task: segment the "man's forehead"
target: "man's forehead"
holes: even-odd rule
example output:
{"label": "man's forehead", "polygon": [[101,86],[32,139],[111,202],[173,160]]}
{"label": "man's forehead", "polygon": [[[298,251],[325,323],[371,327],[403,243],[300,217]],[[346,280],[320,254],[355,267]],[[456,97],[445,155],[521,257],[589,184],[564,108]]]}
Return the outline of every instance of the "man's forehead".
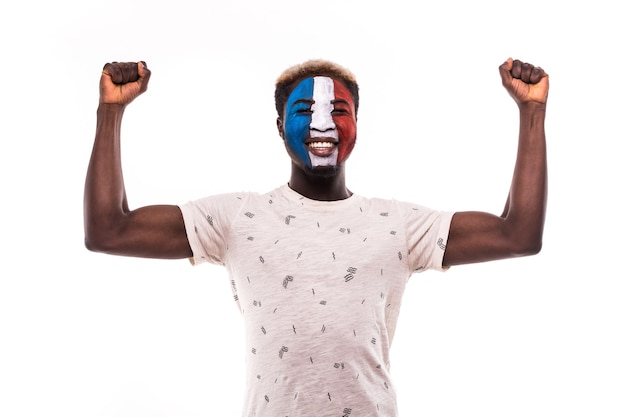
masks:
{"label": "man's forehead", "polygon": [[293,93],[298,87],[303,85],[306,84],[313,83],[315,79],[320,79],[320,80],[324,79],[331,80],[335,81],[334,80],[333,78],[325,75],[315,75],[311,76],[308,76],[295,81],[292,86],[291,92]]}
{"label": "man's forehead", "polygon": [[300,97],[313,94],[313,90],[317,87],[333,85],[333,91],[335,96],[341,96],[342,99],[346,100],[353,101],[352,95],[342,81],[338,78],[327,75],[314,75],[299,80],[295,82],[290,94],[291,97],[300,96]]}

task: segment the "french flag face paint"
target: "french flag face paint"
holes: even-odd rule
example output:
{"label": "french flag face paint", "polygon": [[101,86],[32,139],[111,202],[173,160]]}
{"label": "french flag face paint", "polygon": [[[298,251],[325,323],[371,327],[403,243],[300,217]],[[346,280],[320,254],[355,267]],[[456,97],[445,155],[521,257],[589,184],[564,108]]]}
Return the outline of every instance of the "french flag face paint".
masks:
{"label": "french flag face paint", "polygon": [[291,93],[286,104],[284,126],[285,140],[293,155],[301,161],[307,168],[326,167],[332,167],[343,163],[349,156],[354,146],[356,139],[356,121],[354,103],[352,96],[345,86],[340,82],[328,77],[319,76],[305,79],[298,84]]}

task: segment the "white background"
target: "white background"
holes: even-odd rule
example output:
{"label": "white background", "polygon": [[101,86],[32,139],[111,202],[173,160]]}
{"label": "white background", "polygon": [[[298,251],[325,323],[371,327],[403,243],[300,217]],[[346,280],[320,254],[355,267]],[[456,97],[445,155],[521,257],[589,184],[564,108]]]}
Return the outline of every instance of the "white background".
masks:
{"label": "white background", "polygon": [[84,178],[93,140],[100,71],[106,61],[145,60],[153,73],[149,90],[127,109],[123,129],[123,161],[130,206],[180,202],[224,191],[266,191],[288,181],[289,163],[275,128],[273,81],[284,68],[310,58],[329,58],[354,70],[360,82],[359,140],[348,166],[348,184],[353,191],[369,196],[394,197],[445,210],[482,210],[499,213],[504,205],[516,152],[517,108],[500,84],[498,66],[510,56],[542,66],[552,77],[546,130],[549,143],[550,194],[543,251],[535,257],[454,268],[445,274],[429,272],[411,277],[392,351],[392,367],[402,416],[626,416],[626,274],[623,268],[625,226],[623,221],[625,112],[624,20],[617,1],[542,1],[516,2],[463,1],[417,2],[314,1],[75,1],[4,2],[0,9],[0,154],[2,261],[0,268],[0,415],[8,417],[39,416],[90,417],[240,416],[244,376],[242,326],[224,270],[215,266],[191,267],[188,262],[120,258],[88,252],[83,246],[82,199]]}

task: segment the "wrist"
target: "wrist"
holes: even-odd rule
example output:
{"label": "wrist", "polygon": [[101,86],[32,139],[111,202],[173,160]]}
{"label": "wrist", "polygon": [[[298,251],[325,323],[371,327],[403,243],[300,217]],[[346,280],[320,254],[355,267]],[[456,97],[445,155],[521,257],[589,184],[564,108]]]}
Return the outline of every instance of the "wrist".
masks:
{"label": "wrist", "polygon": [[548,104],[544,102],[530,101],[522,102],[518,103],[519,108],[521,113],[541,114],[541,113],[545,114],[546,110],[546,104]]}
{"label": "wrist", "polygon": [[108,103],[99,103],[97,110],[97,119],[102,121],[106,123],[105,121],[112,120],[119,122],[121,122],[126,106],[127,105]]}
{"label": "wrist", "polygon": [[98,112],[115,113],[123,113],[126,107],[126,104],[100,102],[98,106]]}
{"label": "wrist", "polygon": [[100,103],[97,109],[97,129],[107,129],[111,128],[118,129],[121,127],[122,120],[124,112],[126,106],[121,104],[104,103]]}

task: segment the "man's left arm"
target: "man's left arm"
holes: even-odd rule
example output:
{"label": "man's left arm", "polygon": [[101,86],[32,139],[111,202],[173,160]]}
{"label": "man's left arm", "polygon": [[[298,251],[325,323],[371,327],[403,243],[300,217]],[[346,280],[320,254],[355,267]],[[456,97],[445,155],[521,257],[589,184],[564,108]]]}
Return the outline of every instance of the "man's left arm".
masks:
{"label": "man's left arm", "polygon": [[511,186],[504,210],[501,216],[480,212],[458,212],[453,216],[443,262],[443,266],[448,266],[488,261],[537,254],[541,249],[547,197],[547,168],[546,145],[544,124],[549,85],[548,76],[541,68],[510,58],[499,67],[503,85],[519,106],[520,123],[517,156]]}

